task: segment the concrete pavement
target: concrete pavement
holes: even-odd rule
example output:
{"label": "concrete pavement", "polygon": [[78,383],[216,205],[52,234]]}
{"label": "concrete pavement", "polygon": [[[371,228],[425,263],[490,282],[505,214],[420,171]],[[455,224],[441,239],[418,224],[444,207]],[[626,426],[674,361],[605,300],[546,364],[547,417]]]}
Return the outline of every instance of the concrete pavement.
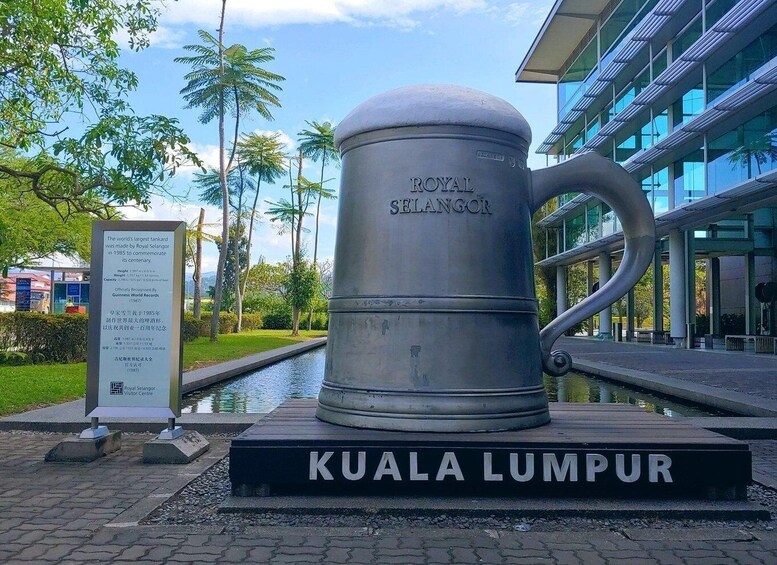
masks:
{"label": "concrete pavement", "polygon": [[[436,527],[434,520],[405,527],[376,528],[365,521],[363,527],[252,525],[249,519],[241,526],[226,526],[215,518],[216,505],[204,511],[198,523],[144,526],[141,520],[224,457],[229,438],[210,434],[211,452],[188,466],[142,465],[142,443],[153,436],[146,434],[125,434],[121,451],[91,463],[44,464],[43,456],[65,436],[57,433],[0,430],[0,563],[515,563],[761,563],[777,563],[777,534],[774,517],[771,522],[706,522],[638,520],[624,523],[581,520],[538,528],[468,527],[464,528]],[[687,383],[711,388],[722,399],[733,393],[747,396],[738,398],[760,409],[777,398],[770,376],[777,376],[777,360],[751,355],[662,349],[648,346],[564,339],[557,345],[570,351],[578,363],[606,365],[606,370],[627,375],[635,371]],[[777,490],[777,440],[751,440],[756,480]]]}
{"label": "concrete pavement", "polygon": [[705,524],[694,526],[678,522],[672,530],[660,523],[597,526],[583,522],[577,528],[549,531],[530,531],[484,528],[457,529],[428,527],[381,529],[369,527],[304,527],[248,526],[230,529],[216,523],[169,526],[142,526],[137,522],[224,454],[228,440],[211,436],[212,452],[189,466],[150,466],[140,463],[141,443],[150,436],[128,435],[120,452],[92,463],[57,464],[43,463],[43,454],[64,436],[26,432],[0,432],[0,561],[7,564],[28,563],[400,563],[448,564],[453,563],[568,563],[589,564],[606,563],[655,564],[750,563],[773,564],[777,558],[777,533],[771,524]]}

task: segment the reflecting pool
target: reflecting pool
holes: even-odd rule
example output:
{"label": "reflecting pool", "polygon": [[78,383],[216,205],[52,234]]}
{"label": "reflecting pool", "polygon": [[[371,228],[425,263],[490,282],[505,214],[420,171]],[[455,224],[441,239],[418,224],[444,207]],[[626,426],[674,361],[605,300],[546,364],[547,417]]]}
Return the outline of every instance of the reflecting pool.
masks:
{"label": "reflecting pool", "polygon": [[[317,349],[188,395],[183,400],[183,413],[267,413],[287,399],[317,397],[323,377],[325,362],[325,346]],[[720,416],[726,414],[654,395],[646,391],[637,390],[576,373],[570,373],[564,377],[544,376],[544,383],[550,402],[590,403],[615,403],[638,405],[649,411],[673,417],[706,416]]]}

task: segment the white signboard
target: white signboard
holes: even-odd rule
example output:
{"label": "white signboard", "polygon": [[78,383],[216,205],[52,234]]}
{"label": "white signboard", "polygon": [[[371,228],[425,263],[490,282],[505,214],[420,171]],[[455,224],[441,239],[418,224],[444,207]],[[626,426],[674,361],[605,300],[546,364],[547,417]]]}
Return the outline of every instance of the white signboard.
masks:
{"label": "white signboard", "polygon": [[[180,413],[180,392],[181,358],[180,330],[182,306],[183,224],[168,222],[98,222],[93,235],[93,257],[99,253],[98,269],[92,271],[93,304],[90,316],[87,416],[144,416],[177,417]],[[98,296],[94,296],[94,287],[99,287]],[[152,229],[159,224],[165,229]]]}

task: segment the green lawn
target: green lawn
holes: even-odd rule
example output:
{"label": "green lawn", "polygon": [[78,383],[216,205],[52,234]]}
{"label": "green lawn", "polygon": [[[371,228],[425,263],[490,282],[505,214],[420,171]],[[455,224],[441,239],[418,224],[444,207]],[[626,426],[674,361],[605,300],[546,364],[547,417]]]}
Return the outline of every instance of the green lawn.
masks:
{"label": "green lawn", "polygon": [[[0,416],[12,414],[80,398],[85,395],[86,363],[67,364],[8,366],[0,365]],[[299,337],[292,337],[288,330],[256,330],[235,334],[224,334],[219,336],[219,342],[211,343],[208,338],[201,338],[184,344],[184,371],[209,365],[281,347],[312,338],[326,335],[326,331],[301,331]]]}

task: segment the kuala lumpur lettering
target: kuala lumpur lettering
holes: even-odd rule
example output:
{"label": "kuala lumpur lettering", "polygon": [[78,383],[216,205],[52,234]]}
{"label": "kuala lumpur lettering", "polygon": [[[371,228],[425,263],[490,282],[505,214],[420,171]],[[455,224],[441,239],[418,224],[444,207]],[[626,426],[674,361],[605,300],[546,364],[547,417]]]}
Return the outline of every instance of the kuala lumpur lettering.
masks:
{"label": "kuala lumpur lettering", "polygon": [[420,463],[418,452],[411,451],[405,456],[397,457],[393,451],[384,451],[378,456],[376,452],[354,451],[345,450],[337,454],[333,451],[310,451],[309,456],[309,481],[385,481],[436,482],[447,481],[568,483],[581,482],[594,483],[604,478],[625,483],[645,482],[652,483],[672,483],[671,458],[664,454],[633,454],[617,453],[608,457],[600,453],[499,453],[495,459],[493,452],[483,452],[482,465],[474,476],[466,476],[455,452],[447,451],[433,460],[428,456]]}

